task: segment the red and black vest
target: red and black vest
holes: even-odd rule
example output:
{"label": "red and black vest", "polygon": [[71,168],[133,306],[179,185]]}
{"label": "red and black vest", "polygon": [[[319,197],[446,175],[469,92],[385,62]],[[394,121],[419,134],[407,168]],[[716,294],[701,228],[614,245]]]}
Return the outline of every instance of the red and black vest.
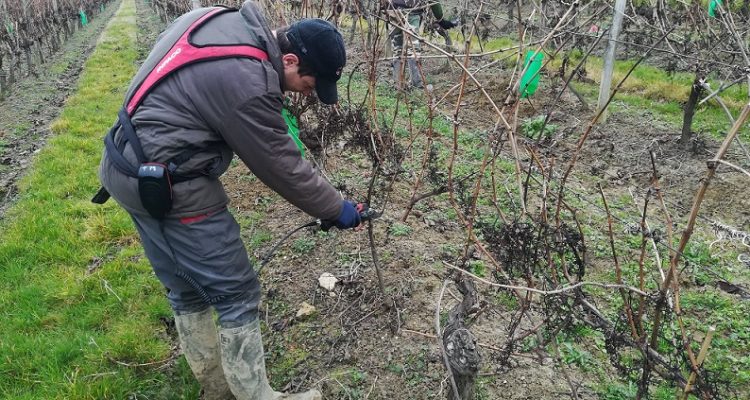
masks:
{"label": "red and black vest", "polygon": [[[136,75],[130,87],[123,106],[118,115],[118,120],[104,139],[107,152],[114,166],[125,175],[136,177],[141,163],[158,162],[164,164],[172,175],[172,182],[176,183],[194,178],[201,175],[192,176],[173,175],[178,166],[197,153],[193,150],[184,152],[170,160],[147,160],[131,121],[132,116],[150,91],[166,78],[182,68],[195,63],[227,58],[248,58],[260,60],[268,60],[268,54],[263,50],[246,44],[198,46],[193,43],[192,36],[201,26],[211,19],[226,12],[238,12],[235,8],[214,7],[190,12],[174,22],[185,27],[182,31],[177,26],[160,40],[157,46]],[[138,161],[138,165],[133,165],[123,155],[123,150],[128,142],[133,150]],[[116,138],[117,131],[121,129],[122,133]],[[162,49],[159,54],[155,53],[160,46]]]}

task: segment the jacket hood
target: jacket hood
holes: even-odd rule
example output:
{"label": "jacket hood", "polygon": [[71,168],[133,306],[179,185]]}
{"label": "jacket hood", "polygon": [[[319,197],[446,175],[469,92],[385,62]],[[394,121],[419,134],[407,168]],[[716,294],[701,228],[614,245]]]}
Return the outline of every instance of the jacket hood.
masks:
{"label": "jacket hood", "polygon": [[266,51],[269,57],[269,60],[278,74],[280,87],[284,88],[284,70],[281,58],[282,55],[275,37],[271,30],[265,17],[261,9],[255,1],[248,0],[241,6],[240,13],[248,29],[257,39],[257,45]]}

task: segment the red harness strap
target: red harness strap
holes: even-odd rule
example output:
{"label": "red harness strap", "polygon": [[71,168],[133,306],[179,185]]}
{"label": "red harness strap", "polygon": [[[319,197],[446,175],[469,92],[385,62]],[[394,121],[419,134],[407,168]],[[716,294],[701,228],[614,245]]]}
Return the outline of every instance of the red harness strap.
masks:
{"label": "red harness strap", "polygon": [[190,35],[207,20],[219,13],[228,11],[220,8],[209,12],[194,22],[170,49],[149,74],[131,98],[127,105],[127,113],[131,116],[145,97],[157,84],[171,73],[189,64],[214,59],[239,57],[263,60],[268,60],[267,53],[255,47],[247,45],[226,45],[198,47],[190,43]]}

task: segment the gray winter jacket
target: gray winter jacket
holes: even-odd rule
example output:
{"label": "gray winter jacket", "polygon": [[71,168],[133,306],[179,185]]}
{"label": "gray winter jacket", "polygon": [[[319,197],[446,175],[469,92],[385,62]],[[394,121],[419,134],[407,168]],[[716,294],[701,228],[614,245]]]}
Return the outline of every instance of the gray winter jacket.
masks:
{"label": "gray winter jacket", "polygon": [[[132,120],[148,161],[164,162],[190,149],[203,149],[179,167],[176,173],[182,175],[202,174],[206,175],[173,185],[173,207],[167,217],[188,217],[202,215],[225,207],[229,201],[218,177],[227,170],[234,152],[260,180],[287,200],[310,215],[324,219],[336,219],[341,211],[341,195],[303,158],[290,136],[281,114],[282,107],[283,69],[279,47],[259,9],[248,0],[238,12],[226,12],[208,21],[194,33],[192,41],[197,45],[248,44],[265,50],[269,57],[268,61],[243,58],[232,58],[207,61],[186,66],[169,76],[150,92],[132,116]],[[105,150],[99,172],[101,183],[117,202],[129,212],[146,215],[138,196],[137,179],[124,175],[114,167]],[[126,100],[135,89],[134,85],[145,77],[194,19],[190,13],[178,19],[160,35],[154,48],[134,79]],[[136,156],[127,144],[123,154],[133,165],[137,165]]]}

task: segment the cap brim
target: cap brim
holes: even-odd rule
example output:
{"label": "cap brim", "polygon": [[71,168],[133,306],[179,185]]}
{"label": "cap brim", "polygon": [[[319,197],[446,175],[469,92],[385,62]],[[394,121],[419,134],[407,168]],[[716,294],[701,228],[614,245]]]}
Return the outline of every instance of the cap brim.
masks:
{"label": "cap brim", "polygon": [[325,104],[331,105],[337,103],[338,99],[336,81],[327,79],[320,77],[316,77],[316,93],[321,102]]}

